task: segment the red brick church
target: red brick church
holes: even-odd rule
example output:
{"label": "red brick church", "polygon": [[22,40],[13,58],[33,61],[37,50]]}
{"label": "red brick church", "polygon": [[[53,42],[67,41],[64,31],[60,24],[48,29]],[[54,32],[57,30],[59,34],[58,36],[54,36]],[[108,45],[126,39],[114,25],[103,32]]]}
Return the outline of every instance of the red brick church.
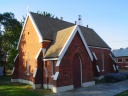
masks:
{"label": "red brick church", "polygon": [[15,62],[13,70],[13,76],[11,80],[11,82],[20,82],[30,84],[34,87],[32,88],[38,88],[43,87],[46,89],[50,89],[54,92],[61,92],[69,90],[80,87],[84,87],[94,85],[95,83],[94,78],[99,79],[103,77],[105,73],[112,72],[116,72],[117,68],[113,61],[111,53],[111,49],[103,40],[93,29],[86,27],[78,25],[61,20],[40,15],[35,13],[29,12],[28,13],[22,30],[17,47],[18,53],[14,61]]}

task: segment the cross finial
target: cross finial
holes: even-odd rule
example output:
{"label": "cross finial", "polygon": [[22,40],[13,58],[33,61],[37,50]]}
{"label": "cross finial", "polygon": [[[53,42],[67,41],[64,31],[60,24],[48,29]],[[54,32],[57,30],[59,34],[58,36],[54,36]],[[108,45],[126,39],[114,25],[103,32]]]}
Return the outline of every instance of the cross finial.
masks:
{"label": "cross finial", "polygon": [[27,12],[29,11],[29,4],[26,8]]}

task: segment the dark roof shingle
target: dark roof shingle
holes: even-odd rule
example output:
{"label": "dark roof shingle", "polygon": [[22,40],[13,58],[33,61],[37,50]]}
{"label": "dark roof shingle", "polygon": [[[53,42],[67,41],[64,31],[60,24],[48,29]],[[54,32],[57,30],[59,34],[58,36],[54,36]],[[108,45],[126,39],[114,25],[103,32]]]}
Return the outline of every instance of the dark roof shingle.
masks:
{"label": "dark roof shingle", "polygon": [[[51,18],[44,16],[31,12],[30,13],[32,16],[36,24],[42,35],[44,40],[54,40],[54,38],[53,34],[59,31],[64,29],[75,25],[75,24],[68,22],[60,20],[53,18]],[[90,46],[105,48],[110,48],[102,39],[93,29],[81,26],[79,26],[82,33],[89,47]]]}

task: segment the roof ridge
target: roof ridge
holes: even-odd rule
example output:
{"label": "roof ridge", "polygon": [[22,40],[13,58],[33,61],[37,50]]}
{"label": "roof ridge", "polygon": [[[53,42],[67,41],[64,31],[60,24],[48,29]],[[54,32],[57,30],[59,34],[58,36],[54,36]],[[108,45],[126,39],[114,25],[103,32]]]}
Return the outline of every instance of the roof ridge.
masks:
{"label": "roof ridge", "polygon": [[30,12],[30,13],[42,16],[46,18],[48,18],[59,21],[69,23],[75,25],[77,24],[74,24],[74,23],[63,20],[58,19],[54,18],[53,18],[39,14],[32,12]]}

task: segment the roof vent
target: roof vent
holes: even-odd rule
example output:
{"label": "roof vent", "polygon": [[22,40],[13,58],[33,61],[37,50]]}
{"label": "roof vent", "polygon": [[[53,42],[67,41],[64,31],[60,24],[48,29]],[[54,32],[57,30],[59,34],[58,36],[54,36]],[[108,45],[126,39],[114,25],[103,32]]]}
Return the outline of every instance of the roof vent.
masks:
{"label": "roof vent", "polygon": [[61,20],[63,20],[63,17],[61,17]]}
{"label": "roof vent", "polygon": [[77,21],[75,21],[76,26],[77,25]]}
{"label": "roof vent", "polygon": [[121,51],[123,48],[120,48]]}

